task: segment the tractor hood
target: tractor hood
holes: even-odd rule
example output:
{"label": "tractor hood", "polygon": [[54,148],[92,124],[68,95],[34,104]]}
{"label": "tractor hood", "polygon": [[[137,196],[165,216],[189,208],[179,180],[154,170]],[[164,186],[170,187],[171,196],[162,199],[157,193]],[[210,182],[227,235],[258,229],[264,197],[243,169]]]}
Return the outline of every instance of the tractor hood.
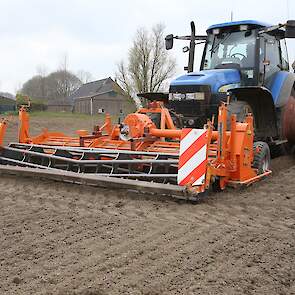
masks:
{"label": "tractor hood", "polygon": [[[184,86],[210,86],[212,93],[217,93],[220,87],[230,84],[236,84],[240,83],[240,74],[238,70],[234,69],[214,69],[212,70],[203,70],[198,72],[194,72],[183,75],[177,78],[170,83],[170,88],[169,92],[178,92],[177,88],[183,89]],[[183,91],[178,91],[181,92]]]}

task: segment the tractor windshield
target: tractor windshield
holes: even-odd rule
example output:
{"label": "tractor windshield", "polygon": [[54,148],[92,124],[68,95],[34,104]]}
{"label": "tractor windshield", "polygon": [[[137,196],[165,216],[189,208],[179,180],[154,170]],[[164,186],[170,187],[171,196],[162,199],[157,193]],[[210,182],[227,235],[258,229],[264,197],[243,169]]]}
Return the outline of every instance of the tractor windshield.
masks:
{"label": "tractor windshield", "polygon": [[201,69],[206,70],[211,69],[222,68],[226,65],[231,68],[231,65],[236,68],[254,68],[255,62],[255,34],[251,31],[239,31],[237,32],[225,32],[221,34],[217,35],[210,34],[205,48],[205,53],[201,68]]}

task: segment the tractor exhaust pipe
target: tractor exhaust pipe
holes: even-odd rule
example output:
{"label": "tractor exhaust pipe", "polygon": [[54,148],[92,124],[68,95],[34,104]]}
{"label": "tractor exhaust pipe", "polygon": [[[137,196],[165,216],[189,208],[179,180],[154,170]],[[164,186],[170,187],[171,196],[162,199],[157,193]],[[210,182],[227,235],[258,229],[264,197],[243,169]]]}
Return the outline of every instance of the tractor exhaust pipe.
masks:
{"label": "tractor exhaust pipe", "polygon": [[188,52],[189,50],[189,54],[188,65],[184,68],[188,73],[193,72],[194,68],[194,63],[195,49],[196,41],[200,41],[200,42],[196,44],[206,43],[205,42],[207,39],[207,35],[196,35],[195,24],[192,20],[190,24],[191,26],[191,33],[190,35],[182,36],[175,36],[172,34],[167,35],[165,38],[165,42],[166,50],[169,50],[173,48],[173,40],[176,39],[181,40],[190,41],[190,47],[186,46],[183,48],[183,52]]}
{"label": "tractor exhaust pipe", "polygon": [[[194,64],[195,46],[195,42],[196,38],[195,33],[195,25],[193,21],[192,20],[190,24],[191,26],[191,35],[189,51],[189,56],[188,65],[187,69],[188,73],[193,72]],[[186,71],[186,68],[185,69]]]}

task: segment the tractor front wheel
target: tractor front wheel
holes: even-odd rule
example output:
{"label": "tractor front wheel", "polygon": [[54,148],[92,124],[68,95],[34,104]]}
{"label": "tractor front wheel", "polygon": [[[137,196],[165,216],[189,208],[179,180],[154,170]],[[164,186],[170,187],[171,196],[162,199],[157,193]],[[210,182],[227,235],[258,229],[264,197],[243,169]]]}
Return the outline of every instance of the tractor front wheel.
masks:
{"label": "tractor front wheel", "polygon": [[254,153],[253,168],[257,169],[258,173],[258,174],[262,174],[269,170],[270,168],[270,150],[268,144],[264,142],[258,141],[259,142],[255,142],[253,146]]}

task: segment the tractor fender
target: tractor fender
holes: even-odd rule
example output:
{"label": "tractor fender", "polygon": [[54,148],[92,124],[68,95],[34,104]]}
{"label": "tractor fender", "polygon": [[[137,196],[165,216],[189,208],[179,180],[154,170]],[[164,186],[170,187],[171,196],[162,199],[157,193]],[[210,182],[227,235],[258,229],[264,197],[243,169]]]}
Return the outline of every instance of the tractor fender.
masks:
{"label": "tractor fender", "polygon": [[287,138],[289,142],[290,143],[294,145],[295,143],[295,83],[287,100],[287,101],[284,106],[280,109],[281,111],[280,121],[281,123],[281,128],[283,136]]}
{"label": "tractor fender", "polygon": [[282,71],[275,75],[269,88],[273,96],[276,109],[277,125],[279,130],[280,138],[284,139],[286,138],[290,142],[295,143],[295,119],[294,121],[295,113],[295,74],[290,72]]}
{"label": "tractor fender", "polygon": [[279,133],[277,125],[276,110],[271,92],[267,88],[260,86],[250,86],[246,87],[235,88],[230,90],[231,99],[234,99],[247,102],[250,106],[253,112],[254,121],[255,129],[255,136],[256,140],[261,140],[266,141],[270,138],[275,138],[279,136]]}
{"label": "tractor fender", "polygon": [[295,82],[295,74],[290,72],[282,71],[278,73],[277,73],[272,81],[271,85],[269,88],[272,94],[275,106],[278,108],[284,107],[286,105],[291,94],[291,91],[294,86]]}

